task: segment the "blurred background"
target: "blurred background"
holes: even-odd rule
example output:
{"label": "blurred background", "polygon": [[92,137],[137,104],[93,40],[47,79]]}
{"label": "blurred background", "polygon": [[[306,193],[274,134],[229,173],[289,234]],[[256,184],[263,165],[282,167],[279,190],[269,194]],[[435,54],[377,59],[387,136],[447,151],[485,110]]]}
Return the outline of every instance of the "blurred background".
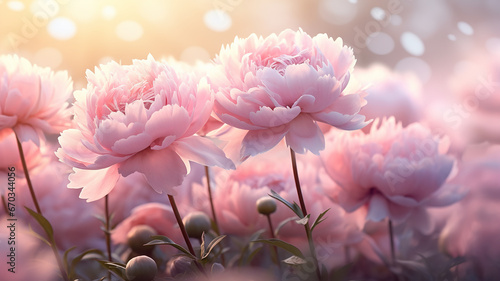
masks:
{"label": "blurred background", "polygon": [[191,63],[197,60],[208,61],[218,53],[222,45],[231,43],[235,36],[246,37],[252,33],[264,36],[290,28],[295,30],[301,28],[312,36],[318,33],[326,33],[333,38],[342,37],[345,43],[354,48],[358,66],[367,66],[375,62],[382,63],[395,71],[415,73],[425,87],[431,87],[433,92],[445,91],[442,80],[455,72],[473,67],[475,53],[483,56],[499,54],[500,45],[500,1],[494,0],[306,0],[185,0],[181,1],[165,0],[126,1],[122,0],[30,0],[18,1],[0,0],[0,54],[16,53],[41,66],[47,66],[57,70],[68,70],[73,78],[76,90],[85,86],[85,70],[114,59],[128,65],[134,59],[144,59],[150,53],[157,59],[171,57]]}

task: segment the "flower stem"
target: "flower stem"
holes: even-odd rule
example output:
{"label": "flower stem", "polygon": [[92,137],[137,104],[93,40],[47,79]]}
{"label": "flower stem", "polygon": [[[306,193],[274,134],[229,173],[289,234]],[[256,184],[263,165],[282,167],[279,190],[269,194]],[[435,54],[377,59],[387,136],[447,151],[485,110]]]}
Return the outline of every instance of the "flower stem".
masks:
{"label": "flower stem", "polygon": [[[301,209],[304,217],[308,214],[303,197],[301,189],[297,166],[296,156],[294,150],[290,148],[292,167],[296,188],[298,196]],[[321,280],[321,274],[317,258],[311,230],[309,222],[304,225],[306,233],[312,258],[313,258],[314,266],[315,267],[318,280]]]}
{"label": "flower stem", "polygon": [[[218,236],[221,235],[221,234],[217,218],[213,201],[213,199],[211,187],[210,174],[209,167],[205,165],[205,172],[206,176],[207,188],[209,199],[212,215],[213,218],[215,231]],[[221,253],[221,257],[220,255],[222,265],[225,266],[225,258],[224,253]],[[222,242],[220,246],[222,250]]]}
{"label": "flower stem", "polygon": [[41,215],[43,215],[41,210],[34,190],[32,184],[28,171],[26,161],[23,150],[22,145],[17,135],[18,134],[15,134],[18,148],[22,165],[27,183],[36,211]]}
{"label": "flower stem", "polygon": [[390,238],[391,258],[391,263],[394,264],[396,259],[395,256],[395,249],[394,240],[393,229],[392,220],[389,219],[388,221],[388,225]]}
{"label": "flower stem", "polygon": [[[271,234],[271,238],[275,239],[276,237],[275,238],[274,230],[271,219],[270,214],[266,214],[267,219],[269,227],[270,232]],[[276,246],[272,246],[274,254],[276,258],[276,262],[279,270],[281,273],[281,265],[279,259],[278,251]]]}
{"label": "flower stem", "polygon": [[[105,232],[104,230],[105,235],[106,245],[107,249],[108,259],[109,262],[113,262],[112,256],[111,245],[111,239],[110,234],[111,228],[110,230],[111,221],[109,213],[109,198],[107,194],[104,199],[105,203]],[[111,280],[111,273],[112,272],[108,271],[108,279]]]}
{"label": "flower stem", "polygon": [[[43,215],[38,202],[29,174],[24,153],[22,145],[16,132],[15,134],[16,140],[18,148],[23,169],[29,190],[36,209],[37,213],[43,216]],[[64,281],[69,281],[68,275],[65,269],[56,244],[55,239],[53,235],[47,235],[50,237],[47,237],[51,248],[53,252],[60,271],[62,277]]]}
{"label": "flower stem", "polygon": [[[191,243],[188,235],[181,217],[178,210],[175,200],[173,196],[169,194],[168,197],[171,205],[177,222],[179,226],[184,239],[186,244],[187,244],[189,252],[195,257],[197,256]],[[199,263],[199,262],[195,260],[194,263],[203,274],[207,274],[206,273],[203,268]]]}

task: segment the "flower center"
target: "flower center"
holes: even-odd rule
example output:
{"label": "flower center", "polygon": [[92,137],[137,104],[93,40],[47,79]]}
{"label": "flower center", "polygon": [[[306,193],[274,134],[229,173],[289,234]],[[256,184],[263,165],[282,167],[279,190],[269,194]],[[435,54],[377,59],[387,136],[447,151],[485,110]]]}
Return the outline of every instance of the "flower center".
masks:
{"label": "flower center", "polygon": [[278,71],[281,75],[285,74],[286,67],[290,65],[295,65],[302,64],[309,61],[310,55],[309,56],[310,51],[308,50],[301,50],[301,51],[294,55],[284,54],[277,57],[273,58],[271,64],[268,66]]}

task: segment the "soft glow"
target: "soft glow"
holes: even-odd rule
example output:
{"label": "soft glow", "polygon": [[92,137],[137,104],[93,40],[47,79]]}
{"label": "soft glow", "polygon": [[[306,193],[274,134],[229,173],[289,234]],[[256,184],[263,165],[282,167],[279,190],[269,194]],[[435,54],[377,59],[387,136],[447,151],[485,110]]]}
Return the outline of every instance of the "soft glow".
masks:
{"label": "soft glow", "polygon": [[413,57],[408,57],[401,60],[396,64],[395,69],[398,72],[405,73],[410,72],[416,75],[420,79],[422,83],[428,82],[431,77],[432,73],[431,68],[428,63],[423,60],[419,58]]}
{"label": "soft glow", "polygon": [[373,8],[372,8],[370,13],[373,18],[380,21],[381,20],[382,20],[386,17],[386,13],[385,10],[379,7],[375,7]]}
{"label": "soft glow", "polygon": [[493,55],[500,55],[500,38],[496,37],[490,37],[486,42],[486,49]]}
{"label": "soft glow", "polygon": [[45,67],[49,67],[53,69],[57,69],[63,61],[63,57],[61,53],[58,49],[48,47],[46,48],[40,49],[40,50],[36,52],[34,57],[33,59],[33,63],[37,64],[37,65]]}
{"label": "soft glow", "polygon": [[6,3],[8,8],[14,11],[21,11],[25,9],[25,6],[23,2],[19,1],[9,1]]}
{"label": "soft glow", "polygon": [[401,16],[397,15],[391,15],[390,20],[391,24],[395,26],[398,26],[402,24],[402,20],[403,21]]}
{"label": "soft glow", "polygon": [[404,32],[401,37],[401,43],[405,50],[412,55],[416,56],[420,56],[424,53],[425,49],[424,43],[422,41],[418,36],[411,32]]}
{"label": "soft glow", "polygon": [[229,14],[224,11],[220,10],[211,10],[207,12],[206,12],[203,19],[206,26],[210,29],[214,31],[221,32],[228,30],[231,26],[232,24],[232,20]]}
{"label": "soft glow", "polygon": [[138,23],[134,21],[127,20],[118,24],[116,28],[116,35],[121,39],[125,41],[135,41],[141,38],[143,34],[143,27]]}
{"label": "soft glow", "polygon": [[185,62],[189,64],[194,64],[199,61],[206,62],[208,62],[211,58],[209,52],[205,49],[201,47],[197,46],[192,46],[187,48],[182,52],[180,56],[180,60]]}
{"label": "soft glow", "polygon": [[454,34],[448,34],[448,39],[452,41],[456,41],[457,38],[456,37]]}
{"label": "soft glow", "polygon": [[[348,23],[352,21],[356,17],[358,9],[357,5],[353,5],[347,2],[334,1],[324,0],[320,0],[318,7],[318,12],[322,19],[331,24],[338,25],[343,25]],[[356,3],[355,1],[350,3]]]}
{"label": "soft glow", "polygon": [[368,38],[366,43],[369,50],[374,53],[380,55],[385,55],[391,53],[393,50],[395,45],[394,41],[387,33],[381,32],[375,32],[377,33],[372,33]]}
{"label": "soft glow", "polygon": [[468,35],[472,35],[474,33],[474,29],[467,23],[462,21],[460,22],[458,22],[457,25],[458,28],[463,34]]}
{"label": "soft glow", "polygon": [[60,40],[67,40],[72,38],[76,35],[77,28],[75,24],[71,19],[63,17],[57,17],[50,21],[47,27],[47,30],[50,35],[54,38]]}
{"label": "soft glow", "polygon": [[103,7],[101,13],[103,18],[107,20],[111,20],[115,18],[116,16],[116,9],[115,7],[111,5],[108,5]]}

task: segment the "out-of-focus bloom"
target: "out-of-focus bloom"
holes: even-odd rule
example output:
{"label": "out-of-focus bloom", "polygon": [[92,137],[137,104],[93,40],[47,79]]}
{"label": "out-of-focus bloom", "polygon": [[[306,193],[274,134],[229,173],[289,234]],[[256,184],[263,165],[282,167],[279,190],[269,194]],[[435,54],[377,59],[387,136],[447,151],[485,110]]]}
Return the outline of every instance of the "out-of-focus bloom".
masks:
{"label": "out-of-focus bloom", "polygon": [[[12,223],[14,227],[9,227],[9,224],[0,228],[0,240],[4,243],[0,243],[0,250],[2,253],[0,260],[0,269],[2,273],[2,279],[16,281],[31,281],[35,275],[37,280],[46,281],[60,280],[57,278],[59,272],[53,253],[47,245],[30,233],[29,228],[21,219]],[[1,220],[7,222],[7,219],[12,217],[0,216]],[[14,240],[8,239],[14,237]],[[15,243],[7,243],[12,241]]]}
{"label": "out-of-focus bloom", "polygon": [[[100,212],[95,203],[88,203],[78,198],[78,190],[67,189],[68,177],[71,171],[65,164],[59,162],[53,155],[54,150],[47,151],[52,157],[52,161],[29,174],[32,181],[39,204],[44,216],[50,221],[54,230],[54,236],[58,247],[62,250],[66,250],[72,247],[76,247],[80,252],[92,248],[105,249],[105,244],[104,235],[101,229],[102,224],[95,216],[105,214]],[[16,204],[19,206],[25,206],[35,210],[25,178],[16,180],[16,181]],[[37,233],[43,233],[42,229],[38,227],[38,223],[22,208],[19,208],[16,213],[19,219],[26,221],[30,221]]]}
{"label": "out-of-focus bloom", "polygon": [[140,225],[146,225],[152,228],[160,235],[167,236],[175,242],[181,245],[186,245],[179,230],[172,208],[168,205],[157,203],[149,203],[137,207],[133,210],[131,215],[120,223],[113,231],[112,235],[112,239],[115,244],[126,244],[128,239],[127,236],[130,230],[134,227]]}
{"label": "out-of-focus bloom", "polygon": [[450,185],[444,185],[451,172],[454,165],[454,159],[445,154],[448,148],[448,144],[444,140],[433,137],[430,131],[419,123],[414,123],[405,128],[392,117],[379,123],[377,119],[369,134],[358,132],[349,134],[336,132],[329,134],[327,140],[329,145],[322,157],[326,171],[330,176],[341,188],[338,198],[340,204],[348,211],[353,211],[364,205],[368,207],[367,220],[379,221],[388,218],[397,224],[406,221],[410,225],[418,229],[423,233],[429,233],[433,227],[429,218],[426,208],[431,207],[447,206],[461,199],[464,194],[457,191],[460,186]]}
{"label": "out-of-focus bloom", "polygon": [[21,142],[32,141],[39,146],[41,139],[45,139],[44,133],[53,134],[57,134],[70,126],[70,112],[67,101],[70,97],[73,90],[72,82],[67,73],[59,71],[55,73],[48,68],[44,68],[33,65],[27,60],[16,55],[5,55],[0,57],[0,132],[5,130],[12,129],[16,132]]}
{"label": "out-of-focus bloom", "polygon": [[484,154],[475,156],[465,160],[460,172],[453,181],[468,187],[468,194],[462,201],[451,207],[450,215],[441,234],[440,243],[442,250],[454,257],[464,256],[467,260],[465,265],[460,265],[460,269],[466,269],[470,271],[480,280],[494,280],[500,276],[500,270],[498,266],[500,259],[500,244],[498,240],[500,229],[498,222],[500,218],[500,190],[499,186],[500,172],[500,146],[494,146],[486,150]]}
{"label": "out-of-focus bloom", "polygon": [[[420,120],[423,111],[421,82],[414,76],[407,74],[398,74],[393,72],[385,66],[377,64],[366,69],[356,68],[355,77],[360,83],[369,85],[366,90],[368,94],[366,97],[367,105],[361,109],[360,114],[365,115],[367,119],[374,119],[394,116],[397,122],[401,122],[404,127],[412,123]],[[363,128],[363,131],[368,132],[371,126],[369,125]]]}
{"label": "out-of-focus bloom", "polygon": [[320,34],[312,38],[301,30],[297,31],[285,30],[278,35],[273,34],[265,38],[258,37],[254,34],[245,39],[236,38],[230,46],[222,49],[215,60],[216,66],[209,76],[210,82],[215,91],[214,111],[222,121],[234,127],[247,131],[242,144],[241,159],[269,150],[284,138],[288,146],[298,153],[303,153],[308,150],[316,154],[324,148],[324,137],[316,122],[323,122],[342,129],[351,130],[360,129],[366,125],[365,117],[358,113],[365,103],[363,90],[357,89],[348,93],[344,90],[348,84],[355,60],[351,49],[343,45],[342,39],[333,40],[325,34]]}
{"label": "out-of-focus bloom", "polygon": [[95,74],[87,70],[88,88],[75,93],[74,111],[77,128],[64,131],[59,138],[61,147],[56,154],[65,163],[73,166],[74,173],[70,177],[70,188],[83,188],[80,197],[92,201],[104,197],[113,189],[120,176],[127,176],[135,172],[143,174],[152,188],[160,193],[175,194],[174,187],[179,186],[190,169],[189,161],[211,166],[215,165],[227,168],[234,168],[233,164],[215,144],[208,139],[195,135],[207,121],[212,111],[213,101],[209,85],[202,79],[198,84],[192,75],[175,70],[166,64],[155,61],[150,55],[147,60],[134,60],[133,65],[123,66],[113,62],[95,69]]}
{"label": "out-of-focus bloom", "polygon": [[[269,152],[249,159],[233,171],[214,171],[214,187],[213,198],[218,221],[222,233],[242,237],[248,237],[260,229],[269,230],[266,217],[258,212],[256,205],[257,201],[263,197],[268,197],[272,190],[290,202],[298,202],[291,164],[287,151],[277,146]],[[317,247],[318,255],[322,257],[321,262],[329,268],[344,262],[343,245],[359,243],[362,238],[361,230],[364,217],[346,213],[341,207],[324,194],[318,180],[318,174],[323,167],[304,161],[305,155],[298,155],[298,168],[300,172],[301,187],[305,195],[304,199],[312,220],[316,219],[318,215],[328,209],[327,219],[314,230],[314,237],[319,246]],[[303,226],[296,223],[292,220],[283,226],[279,232],[278,238],[297,246],[305,252],[309,249],[307,239],[303,232]],[[208,214],[210,210],[206,198],[206,186],[194,185],[192,193],[193,201],[192,205],[200,208]],[[270,215],[272,223],[276,226],[282,222],[296,215],[282,203],[277,202],[277,210]],[[264,235],[270,235],[267,231]]]}

